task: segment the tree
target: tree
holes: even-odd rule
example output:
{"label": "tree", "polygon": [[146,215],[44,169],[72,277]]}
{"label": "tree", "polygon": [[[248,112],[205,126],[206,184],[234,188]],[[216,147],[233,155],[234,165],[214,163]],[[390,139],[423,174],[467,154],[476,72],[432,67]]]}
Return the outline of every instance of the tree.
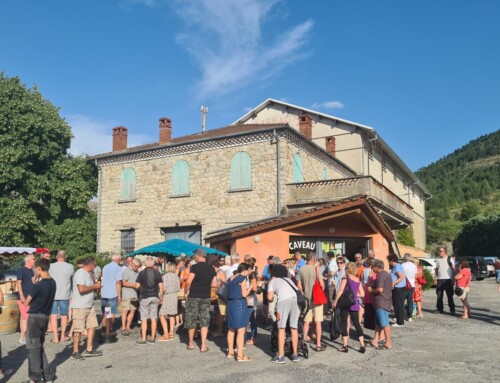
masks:
{"label": "tree", "polygon": [[466,221],[476,216],[480,213],[481,208],[479,203],[478,202],[474,200],[469,200],[463,208],[460,215],[460,219],[463,221]]}
{"label": "tree", "polygon": [[500,214],[495,214],[488,217],[477,217],[470,220],[465,224],[453,243],[454,253],[460,256],[470,255],[487,256],[493,256],[500,257],[500,236],[497,234],[500,233]]}
{"label": "tree", "polygon": [[[73,157],[67,153],[72,137],[71,128],[59,114],[59,110],[41,95],[37,88],[29,89],[16,77],[11,79],[0,72],[0,175],[0,244],[7,246],[45,246],[54,249],[65,248],[70,255],[95,251],[96,217],[88,208],[87,203],[96,193],[97,185],[96,168],[82,157]],[[72,234],[78,237],[75,241],[68,241]]]}
{"label": "tree", "polygon": [[413,234],[413,230],[410,226],[406,228],[398,230],[397,235],[397,242],[400,244],[408,246],[415,246],[415,242]]}

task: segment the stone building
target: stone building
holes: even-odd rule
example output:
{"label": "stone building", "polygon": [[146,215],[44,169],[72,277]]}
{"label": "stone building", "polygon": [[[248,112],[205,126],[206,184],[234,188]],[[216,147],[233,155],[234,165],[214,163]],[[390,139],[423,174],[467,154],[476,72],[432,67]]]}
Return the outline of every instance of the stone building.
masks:
{"label": "stone building", "polygon": [[[284,123],[298,130],[303,119],[309,119],[312,129],[305,131],[305,136],[319,146],[327,150],[337,158],[347,164],[355,171],[357,178],[352,180],[347,193],[372,195],[377,194],[377,183],[385,186],[392,195],[386,194],[384,203],[380,204],[380,198],[375,196],[372,200],[380,209],[384,218],[393,230],[411,226],[417,248],[424,249],[426,244],[425,202],[431,195],[425,185],[420,182],[414,174],[373,128],[357,123],[274,99],[268,99],[240,118],[234,124],[277,123]],[[328,182],[320,186],[317,182],[314,186],[314,197],[323,201],[338,198],[339,194],[331,189],[339,189]],[[309,178],[304,181],[315,181],[319,179]],[[377,182],[368,181],[366,177]]]}
{"label": "stone building", "polygon": [[113,152],[99,155],[93,157],[99,169],[98,251],[120,250],[126,252],[175,236],[202,244],[206,233],[278,215],[286,208],[287,184],[304,180],[326,177],[333,179],[351,177],[355,174],[353,170],[285,124],[268,124],[232,126],[172,139],[171,134],[172,125],[169,119],[161,118],[159,128],[159,143],[127,148],[127,128],[119,127],[113,129]]}
{"label": "stone building", "polygon": [[[328,251],[351,255],[358,251],[365,253],[372,249],[383,258],[390,251],[398,252],[393,233],[397,229],[412,224],[420,242],[425,242],[425,230],[415,229],[425,217],[423,213],[426,191],[424,186],[419,184],[408,169],[399,165],[397,156],[386,146],[382,147],[370,135],[374,131],[337,119],[333,122],[315,112],[287,106],[287,121],[279,121],[284,103],[270,102],[229,126],[172,139],[172,121],[166,117],[159,120],[159,139],[156,143],[128,148],[126,127],[113,128],[113,152],[92,156],[99,170],[98,251],[121,251],[126,253],[169,238],[178,237],[197,243],[210,245],[226,252],[252,253],[261,264],[270,253],[285,258],[296,249],[306,252],[312,250],[324,257]],[[404,177],[404,186],[388,179],[389,170]],[[403,199],[398,193],[408,190],[408,198]]]}

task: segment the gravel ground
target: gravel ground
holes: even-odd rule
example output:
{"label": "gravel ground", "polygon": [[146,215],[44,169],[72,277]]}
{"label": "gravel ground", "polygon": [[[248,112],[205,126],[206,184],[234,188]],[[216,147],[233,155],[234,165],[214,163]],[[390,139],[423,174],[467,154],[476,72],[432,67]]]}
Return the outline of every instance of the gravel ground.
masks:
{"label": "gravel ground", "polygon": [[[369,350],[363,355],[356,351],[359,347],[357,341],[351,340],[350,345],[354,347],[346,354],[338,353],[339,344],[326,340],[327,351],[320,354],[311,349],[308,360],[302,359],[297,364],[287,360],[286,365],[276,365],[269,362],[270,333],[260,328],[256,346],[247,346],[246,353],[255,360],[248,363],[239,363],[227,359],[222,349],[226,345],[223,338],[209,339],[208,346],[211,350],[207,353],[200,353],[198,347],[193,351],[186,351],[186,334],[182,329],[175,341],[141,346],[135,344],[136,336],[120,337],[117,343],[99,346],[104,356],[78,361],[69,359],[72,349],[70,343],[57,345],[46,342],[46,352],[50,362],[57,371],[58,382],[164,382],[242,382],[324,382],[339,379],[343,382],[428,382],[433,380],[443,382],[498,382],[500,373],[499,343],[500,339],[500,295],[493,277],[482,281],[473,282],[470,296],[473,318],[465,322],[446,314],[433,314],[435,303],[435,290],[424,292],[424,317],[393,330],[393,349],[384,351]],[[16,383],[27,379],[27,353],[24,347],[17,342],[19,334],[1,336],[4,367],[14,369],[14,374],[0,381]],[[458,314],[462,312],[459,300],[455,299]]]}

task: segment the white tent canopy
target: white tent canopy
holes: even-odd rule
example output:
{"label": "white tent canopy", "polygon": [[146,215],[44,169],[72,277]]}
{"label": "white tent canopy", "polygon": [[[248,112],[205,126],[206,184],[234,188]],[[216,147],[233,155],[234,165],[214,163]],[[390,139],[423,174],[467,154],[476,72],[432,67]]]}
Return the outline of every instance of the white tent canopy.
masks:
{"label": "white tent canopy", "polygon": [[36,252],[37,248],[27,247],[0,247],[0,255],[17,255],[27,253],[34,253]]}

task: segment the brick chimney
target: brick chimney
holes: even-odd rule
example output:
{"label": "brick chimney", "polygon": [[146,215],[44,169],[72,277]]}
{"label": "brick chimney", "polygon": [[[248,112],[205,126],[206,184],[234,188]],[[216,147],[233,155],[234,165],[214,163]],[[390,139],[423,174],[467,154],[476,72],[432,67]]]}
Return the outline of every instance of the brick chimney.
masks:
{"label": "brick chimney", "polygon": [[303,114],[298,115],[299,121],[299,132],[305,136],[310,140],[312,139],[312,119],[309,115]]}
{"label": "brick chimney", "polygon": [[112,129],[112,135],[113,139],[112,150],[113,152],[118,151],[122,151],[127,149],[128,131],[127,127],[119,126]]}
{"label": "brick chimney", "polygon": [[336,147],[335,141],[335,137],[331,136],[325,138],[325,148],[328,153],[334,156],[335,156],[335,145]]}
{"label": "brick chimney", "polygon": [[171,141],[172,129],[172,120],[166,117],[163,117],[159,119],[159,143],[162,144],[170,143]]}

